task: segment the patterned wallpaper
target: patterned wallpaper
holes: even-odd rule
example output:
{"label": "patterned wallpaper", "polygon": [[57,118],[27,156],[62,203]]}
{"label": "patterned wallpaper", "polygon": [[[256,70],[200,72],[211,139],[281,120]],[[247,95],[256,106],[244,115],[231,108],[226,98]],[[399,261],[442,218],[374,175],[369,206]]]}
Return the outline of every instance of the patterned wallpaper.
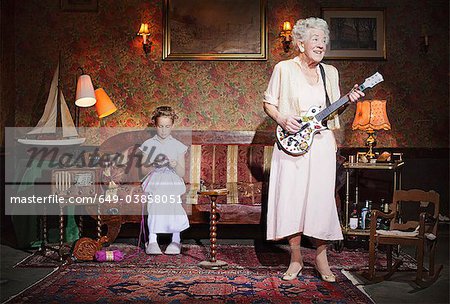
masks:
{"label": "patterned wallpaper", "polygon": [[[275,126],[263,112],[261,100],[273,67],[278,62],[295,56],[294,50],[284,54],[278,36],[282,21],[320,15],[320,7],[361,7],[361,0],[326,0],[268,0],[269,59],[265,61],[162,61],[162,0],[99,0],[98,12],[64,12],[59,10],[59,1],[49,0],[18,1],[15,5],[16,43],[15,69],[16,85],[16,126],[32,126],[36,124],[43,110],[53,72],[61,51],[63,92],[72,109],[77,68],[81,65],[92,78],[95,86],[103,87],[121,110],[103,120],[106,126],[134,127],[147,126],[151,111],[158,105],[172,105],[179,111],[178,125],[196,130],[273,130]],[[367,98],[388,99],[388,114],[393,130],[379,132],[378,145],[386,147],[448,147],[449,114],[448,69],[448,0],[413,1],[409,0],[364,0],[364,7],[386,7],[387,61],[351,61],[335,60],[327,62],[336,66],[340,72],[342,93],[377,70],[384,74],[385,82],[369,92]],[[355,109],[352,104],[342,116],[342,129],[337,133],[340,146],[361,147],[366,135],[360,131],[350,131]],[[150,23],[153,46],[151,54],[144,56],[140,37],[136,36],[140,23],[145,21]],[[81,126],[98,126],[99,122],[93,109],[82,109]],[[430,47],[427,55],[419,53],[421,30],[424,25],[430,30]]]}

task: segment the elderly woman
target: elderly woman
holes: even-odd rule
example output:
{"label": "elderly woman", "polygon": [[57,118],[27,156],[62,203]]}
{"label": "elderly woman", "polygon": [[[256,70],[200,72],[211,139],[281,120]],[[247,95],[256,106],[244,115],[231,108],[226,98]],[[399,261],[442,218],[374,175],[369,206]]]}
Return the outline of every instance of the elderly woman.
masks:
{"label": "elderly woman", "polygon": [[[335,277],[330,269],[327,258],[327,240],[343,240],[335,202],[336,141],[332,130],[339,127],[337,114],[326,122],[329,128],[315,135],[311,148],[307,153],[300,156],[294,156],[287,154],[275,145],[272,158],[269,189],[267,223],[267,240],[288,239],[291,253],[289,269],[283,274],[282,280],[292,280],[302,273],[303,263],[300,247],[301,235],[310,236],[316,240],[316,248],[315,267],[323,281],[335,282]],[[280,62],[275,66],[264,97],[264,111],[286,131],[290,133],[297,133],[301,126],[298,121],[301,115],[306,113],[311,106],[326,107],[326,93],[332,103],[340,98],[338,72],[335,67],[320,63],[324,56],[329,38],[329,30],[326,21],[319,18],[312,17],[297,21],[292,32],[295,46],[300,53],[293,59]],[[355,87],[348,95],[352,102],[365,95]],[[319,64],[324,67],[326,91],[321,74]]]}

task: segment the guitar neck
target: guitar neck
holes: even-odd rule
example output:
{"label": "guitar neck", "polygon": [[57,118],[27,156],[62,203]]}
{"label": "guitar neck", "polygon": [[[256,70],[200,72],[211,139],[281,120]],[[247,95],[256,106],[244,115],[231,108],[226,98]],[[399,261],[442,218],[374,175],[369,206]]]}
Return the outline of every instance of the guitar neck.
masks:
{"label": "guitar neck", "polygon": [[[321,121],[329,117],[330,115],[349,102],[348,94],[342,97],[338,100],[317,114],[315,117],[317,121]],[[363,83],[357,88],[361,91],[364,91],[366,88]]]}

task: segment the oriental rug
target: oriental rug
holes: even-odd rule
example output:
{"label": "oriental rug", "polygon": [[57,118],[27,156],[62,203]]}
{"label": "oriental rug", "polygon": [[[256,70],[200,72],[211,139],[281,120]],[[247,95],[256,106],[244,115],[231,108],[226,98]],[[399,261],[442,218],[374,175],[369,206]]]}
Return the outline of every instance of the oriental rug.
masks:
{"label": "oriental rug", "polygon": [[272,268],[231,268],[219,270],[206,270],[193,265],[184,265],[172,268],[152,266],[146,267],[92,267],[81,264],[73,264],[61,268],[49,276],[10,300],[8,303],[156,303],[175,303],[179,304],[190,303],[330,303],[372,303],[371,299],[354,286],[340,271],[335,271],[338,283],[328,283],[320,280],[311,268],[306,269],[299,278],[288,282],[281,280],[279,271]]}
{"label": "oriental rug", "polygon": [[[310,248],[302,248],[305,266],[303,273],[299,278],[288,282],[281,280],[281,273],[286,269],[289,262],[289,249],[287,245],[219,245],[217,258],[228,263],[228,268],[217,270],[208,270],[198,267],[198,263],[209,258],[209,245],[183,245],[182,254],[174,256],[167,255],[149,256],[142,249],[130,244],[115,243],[106,250],[121,250],[125,255],[124,261],[116,262],[76,262],[60,267],[47,277],[11,299],[8,303],[126,303],[130,302],[141,303],[273,303],[371,303],[371,299],[348,280],[342,271],[357,271],[367,268],[368,252],[363,250],[345,250],[341,252],[329,251],[328,258],[333,271],[337,276],[338,283],[328,283],[319,279],[313,268],[315,250]],[[59,265],[54,252],[49,251],[46,256],[33,254],[15,267],[54,267]],[[415,259],[400,251],[401,258],[405,261],[402,267],[414,267]],[[379,267],[385,266],[386,261],[381,253],[377,262]]]}
{"label": "oriental rug", "polygon": [[[147,255],[144,251],[130,244],[116,243],[104,249],[109,250],[119,250],[125,254],[125,260],[118,262],[108,262],[104,263],[92,262],[82,262],[83,266],[98,267],[109,266],[117,268],[125,268],[162,266],[171,268],[188,265],[195,265],[209,257],[209,246],[199,245],[183,245],[182,254],[174,256],[165,255],[153,256]],[[263,246],[243,245],[219,245],[217,251],[217,258],[228,263],[229,267],[238,268],[266,268],[283,269],[287,267],[289,263],[289,249],[287,245],[267,245]],[[343,269],[349,271],[356,271],[363,270],[368,268],[368,252],[365,250],[345,250],[341,252],[337,252],[328,250],[328,258],[332,269]],[[56,253],[52,251],[48,251],[45,255],[36,252],[17,264],[16,267],[58,267],[61,263],[58,261]],[[400,270],[407,270],[416,269],[415,259],[403,252],[399,252],[399,257],[403,262]],[[310,248],[302,248],[302,252],[306,268],[312,268],[314,262],[315,250]],[[386,258],[385,254],[379,254],[377,261],[377,268],[384,268],[386,264]]]}

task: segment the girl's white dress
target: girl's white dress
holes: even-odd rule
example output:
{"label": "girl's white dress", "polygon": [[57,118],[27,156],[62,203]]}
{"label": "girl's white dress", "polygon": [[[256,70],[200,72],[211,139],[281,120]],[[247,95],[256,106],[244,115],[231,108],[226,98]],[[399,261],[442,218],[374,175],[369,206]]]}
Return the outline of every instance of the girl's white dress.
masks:
{"label": "girl's white dress", "polygon": [[[183,231],[189,227],[189,223],[187,215],[182,205],[181,196],[186,191],[186,187],[182,178],[171,168],[167,166],[163,166],[151,172],[144,180],[142,184],[143,190],[151,196],[147,203],[148,219],[147,221],[149,233],[175,233]],[[161,139],[156,135],[149,139],[142,144],[139,149],[143,152],[144,156],[143,162],[152,163],[158,155],[164,155],[170,160],[176,160],[181,156],[183,157],[187,150],[185,145],[171,136]]]}
{"label": "girl's white dress", "polygon": [[[324,240],[338,240],[343,238],[336,208],[335,197],[336,144],[333,132],[329,129],[315,135],[311,148],[306,154],[297,157],[286,154],[275,145],[272,157],[268,199],[267,224],[267,240],[273,240],[280,239],[300,232],[305,235]],[[293,114],[305,114],[311,106],[321,106],[325,108],[325,94],[322,78],[319,76],[319,82],[313,85],[308,83],[299,66],[298,58],[278,63],[274,70],[266,92],[264,101],[277,106],[279,110],[288,108],[295,109]],[[335,71],[336,81],[330,85],[337,86],[337,70],[332,67]],[[335,95],[339,94],[338,90]]]}

